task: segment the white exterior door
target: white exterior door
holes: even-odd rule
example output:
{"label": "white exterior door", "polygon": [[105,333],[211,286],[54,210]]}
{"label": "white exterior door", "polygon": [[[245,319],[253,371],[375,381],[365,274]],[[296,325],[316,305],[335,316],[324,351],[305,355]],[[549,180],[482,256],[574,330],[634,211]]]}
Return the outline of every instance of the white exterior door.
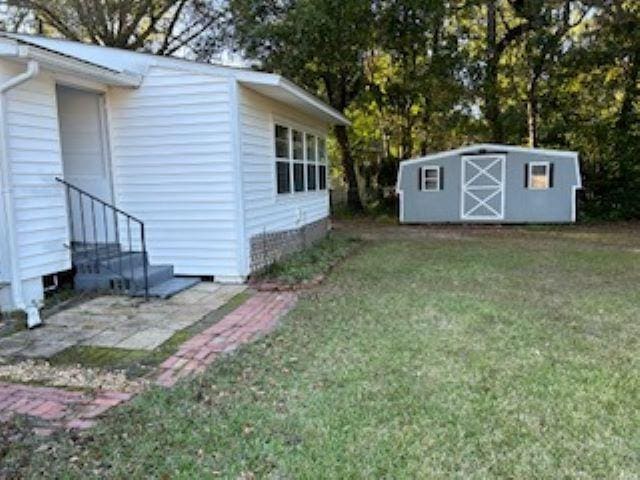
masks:
{"label": "white exterior door", "polygon": [[476,155],[476,156],[462,156],[461,189],[461,220],[504,220],[505,190],[505,155]]}
{"label": "white exterior door", "polygon": [[[102,98],[100,94],[62,86],[57,86],[58,111],[64,178],[69,183],[108,203],[112,203],[113,199],[107,150]],[[73,240],[85,239],[89,241],[103,242],[109,240],[104,235],[106,223],[112,223],[111,219],[105,218],[104,210],[98,203],[85,200],[81,206],[79,202],[79,196],[71,191],[71,216],[70,223],[73,229]]]}

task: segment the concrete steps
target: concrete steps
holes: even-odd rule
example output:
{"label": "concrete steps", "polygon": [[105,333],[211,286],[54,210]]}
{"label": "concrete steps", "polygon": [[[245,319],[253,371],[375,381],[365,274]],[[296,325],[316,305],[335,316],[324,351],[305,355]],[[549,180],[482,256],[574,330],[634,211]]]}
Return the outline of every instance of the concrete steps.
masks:
{"label": "concrete steps", "polygon": [[[112,291],[122,293],[127,293],[133,296],[144,296],[145,260],[142,252],[134,251],[122,251],[119,245],[113,244],[85,244],[80,248],[74,248],[72,257],[74,266],[77,272],[74,278],[74,288],[83,291]],[[175,277],[173,265],[155,265],[147,264],[147,272],[149,295],[153,297],[167,298],[199,282],[199,279],[180,277]]]}

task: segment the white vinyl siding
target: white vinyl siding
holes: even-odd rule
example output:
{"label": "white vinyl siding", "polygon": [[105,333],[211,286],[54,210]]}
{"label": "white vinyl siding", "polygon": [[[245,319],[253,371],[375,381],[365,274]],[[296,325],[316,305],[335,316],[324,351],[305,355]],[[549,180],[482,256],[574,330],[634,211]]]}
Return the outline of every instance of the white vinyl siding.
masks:
{"label": "white vinyl siding", "polygon": [[228,77],[198,74],[153,66],[139,89],[114,89],[108,96],[109,119],[111,127],[112,157],[116,201],[120,208],[144,220],[147,231],[147,242],[151,262],[173,264],[178,275],[238,275],[237,215],[235,202],[230,83]]}
{"label": "white vinyl siding", "polygon": [[266,232],[275,232],[298,228],[304,225],[324,218],[329,215],[329,199],[327,191],[300,192],[290,195],[278,195],[276,187],[276,170],[274,130],[277,123],[314,135],[326,136],[326,125],[289,107],[267,98],[245,87],[239,86],[240,105],[240,143],[244,200],[245,240],[245,249],[249,250],[249,240],[252,236]]}
{"label": "white vinyl siding", "polygon": [[[62,176],[62,163],[58,131],[57,110],[54,79],[45,72],[37,77],[7,92],[7,130],[8,153],[14,189],[13,193],[16,222],[15,226],[21,278],[25,279],[38,277],[70,268],[70,255],[65,246],[68,242],[68,226],[64,190],[55,180],[55,176]],[[0,65],[0,82],[25,71],[24,66],[2,61]]]}

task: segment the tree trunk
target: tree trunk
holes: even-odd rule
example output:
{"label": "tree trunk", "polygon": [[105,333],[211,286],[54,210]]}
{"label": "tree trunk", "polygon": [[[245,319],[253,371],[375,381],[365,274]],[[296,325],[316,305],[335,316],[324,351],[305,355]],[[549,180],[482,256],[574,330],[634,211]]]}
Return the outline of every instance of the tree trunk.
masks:
{"label": "tree trunk", "polygon": [[344,175],[347,186],[347,205],[349,209],[355,212],[363,211],[363,206],[360,198],[353,156],[352,155],[350,143],[346,126],[342,125],[335,125],[334,131],[341,153],[341,158]]}
{"label": "tree trunk", "polygon": [[531,148],[537,147],[538,139],[538,106],[537,97],[538,75],[533,70],[530,74],[527,96],[528,135],[528,143]]}
{"label": "tree trunk", "polygon": [[496,5],[495,0],[487,0],[486,39],[486,75],[484,88],[485,104],[485,116],[490,127],[491,141],[498,143],[503,143],[503,133],[500,118],[500,114],[498,92],[498,69],[499,57],[497,45],[496,12]]}

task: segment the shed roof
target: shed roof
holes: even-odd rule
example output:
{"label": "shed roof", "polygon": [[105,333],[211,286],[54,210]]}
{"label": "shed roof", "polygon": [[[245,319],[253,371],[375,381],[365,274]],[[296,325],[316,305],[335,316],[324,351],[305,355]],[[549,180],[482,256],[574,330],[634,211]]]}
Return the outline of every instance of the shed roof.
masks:
{"label": "shed roof", "polygon": [[[96,78],[110,85],[135,87],[140,85],[142,78],[151,66],[160,66],[197,73],[222,75],[235,78],[238,82],[266,96],[294,107],[331,124],[349,124],[348,120],[339,112],[321,100],[280,75],[276,74],[256,71],[250,69],[216,65],[179,58],[162,56],[53,38],[31,35],[0,32],[0,36],[23,46],[32,47],[31,51],[23,51],[21,57],[26,58],[37,53],[49,54],[51,66],[55,64],[55,59],[79,62],[93,69]],[[6,45],[4,49],[0,49],[0,57],[19,56],[9,51]]]}
{"label": "shed roof", "polygon": [[487,143],[480,143],[465,146],[455,149],[435,153],[412,159],[401,161],[400,165],[416,163],[428,160],[440,158],[453,155],[460,155],[468,153],[485,153],[484,150],[488,153],[502,153],[506,152],[533,153],[544,156],[567,157],[573,159],[578,158],[578,153],[574,151],[558,150],[537,148],[525,147],[501,144]]}
{"label": "shed roof", "polygon": [[535,148],[501,144],[487,143],[480,143],[465,146],[455,149],[439,152],[416,158],[405,160],[400,162],[396,186],[396,191],[400,191],[400,186],[402,175],[403,166],[442,158],[452,156],[476,153],[507,153],[511,152],[522,153],[530,153],[542,156],[564,157],[575,162],[576,184],[578,188],[582,188],[582,183],[579,169],[578,156],[578,152],[573,151]]}

